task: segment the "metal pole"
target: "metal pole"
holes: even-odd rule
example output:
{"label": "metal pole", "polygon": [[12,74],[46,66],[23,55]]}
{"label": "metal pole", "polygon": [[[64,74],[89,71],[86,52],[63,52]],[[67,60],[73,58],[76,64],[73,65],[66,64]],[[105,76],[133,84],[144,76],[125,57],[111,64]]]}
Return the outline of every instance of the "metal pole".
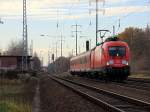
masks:
{"label": "metal pole", "polygon": [[42,57],[42,68],[44,64],[43,56]]}
{"label": "metal pole", "polygon": [[57,45],[58,43],[56,41],[56,57],[55,61],[57,58]]}
{"label": "metal pole", "polygon": [[97,46],[98,34],[97,36],[98,26],[98,0],[96,0],[96,46]]}
{"label": "metal pole", "polygon": [[50,54],[51,54],[49,49],[48,54],[48,65],[49,65],[51,61],[50,60]]}
{"label": "metal pole", "polygon": [[72,57],[74,54],[74,50],[72,48]]}
{"label": "metal pole", "polygon": [[26,71],[28,68],[28,37],[27,32],[28,34],[27,29],[27,20],[26,7],[26,0],[23,0],[23,43],[22,52],[23,50],[22,57],[22,71],[24,70],[24,66]]}
{"label": "metal pole", "polygon": [[4,23],[1,19],[0,17],[0,24],[4,24]]}
{"label": "metal pole", "polygon": [[115,26],[113,24],[113,37],[115,34]]}
{"label": "metal pole", "polygon": [[78,49],[77,47],[78,45],[77,41],[78,42],[77,38],[78,36],[78,32],[77,31],[78,31],[77,27],[78,27],[76,23],[76,55],[78,54],[77,48]]}
{"label": "metal pole", "polygon": [[81,27],[81,25],[78,25],[76,22],[76,25],[71,25],[77,28],[76,29],[75,31],[72,31],[76,33],[76,56],[78,53],[78,32],[82,32],[80,31],[78,31],[78,27]]}
{"label": "metal pole", "polygon": [[62,40],[63,42],[62,37],[62,33],[61,36],[61,58],[62,56]]}
{"label": "metal pole", "polygon": [[79,45],[79,55],[81,51],[81,47]]}
{"label": "metal pole", "polygon": [[91,49],[91,45],[92,47],[91,42],[91,38],[90,41],[90,51]]}

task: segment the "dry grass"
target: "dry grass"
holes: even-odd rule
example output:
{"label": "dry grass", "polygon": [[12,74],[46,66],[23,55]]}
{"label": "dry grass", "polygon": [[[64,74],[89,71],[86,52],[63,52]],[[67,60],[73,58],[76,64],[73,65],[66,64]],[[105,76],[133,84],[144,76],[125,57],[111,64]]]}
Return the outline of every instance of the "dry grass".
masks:
{"label": "dry grass", "polygon": [[147,72],[143,73],[145,72],[140,72],[142,73],[131,73],[133,74],[129,77],[136,78],[143,78],[150,79],[150,71],[149,73]]}
{"label": "dry grass", "polygon": [[0,78],[0,112],[32,112],[32,103],[33,97],[35,93],[34,92],[36,84],[36,81],[34,80],[23,81],[18,79],[19,80],[11,80]]}

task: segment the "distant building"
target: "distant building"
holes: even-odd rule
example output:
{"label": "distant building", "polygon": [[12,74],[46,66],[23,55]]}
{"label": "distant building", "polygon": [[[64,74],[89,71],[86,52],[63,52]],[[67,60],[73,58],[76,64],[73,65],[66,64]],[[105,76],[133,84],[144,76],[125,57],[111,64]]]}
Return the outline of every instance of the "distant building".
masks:
{"label": "distant building", "polygon": [[[12,56],[4,55],[0,55],[0,71],[14,71],[12,70],[21,71],[22,69],[22,58],[23,60],[22,56]],[[28,69],[31,69],[31,63],[32,59],[31,61],[31,56],[28,56]]]}

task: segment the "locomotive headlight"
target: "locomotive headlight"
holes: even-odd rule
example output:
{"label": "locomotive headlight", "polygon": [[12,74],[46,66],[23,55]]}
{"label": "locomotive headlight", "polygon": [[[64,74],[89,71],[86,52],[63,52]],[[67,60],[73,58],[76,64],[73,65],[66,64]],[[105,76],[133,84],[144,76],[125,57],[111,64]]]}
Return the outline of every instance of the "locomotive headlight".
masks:
{"label": "locomotive headlight", "polygon": [[107,62],[107,65],[109,65],[109,62]]}
{"label": "locomotive headlight", "polygon": [[126,60],[122,60],[122,64],[126,65],[130,65],[129,64]]}

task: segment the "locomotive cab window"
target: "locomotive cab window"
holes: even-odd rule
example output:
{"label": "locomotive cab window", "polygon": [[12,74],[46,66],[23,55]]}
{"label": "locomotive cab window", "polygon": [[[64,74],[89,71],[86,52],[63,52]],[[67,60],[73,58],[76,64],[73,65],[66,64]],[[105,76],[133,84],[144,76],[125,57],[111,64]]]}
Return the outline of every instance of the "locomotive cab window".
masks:
{"label": "locomotive cab window", "polygon": [[122,57],[126,55],[126,47],[122,46],[112,46],[114,47],[109,47],[109,55],[112,56],[118,56]]}

